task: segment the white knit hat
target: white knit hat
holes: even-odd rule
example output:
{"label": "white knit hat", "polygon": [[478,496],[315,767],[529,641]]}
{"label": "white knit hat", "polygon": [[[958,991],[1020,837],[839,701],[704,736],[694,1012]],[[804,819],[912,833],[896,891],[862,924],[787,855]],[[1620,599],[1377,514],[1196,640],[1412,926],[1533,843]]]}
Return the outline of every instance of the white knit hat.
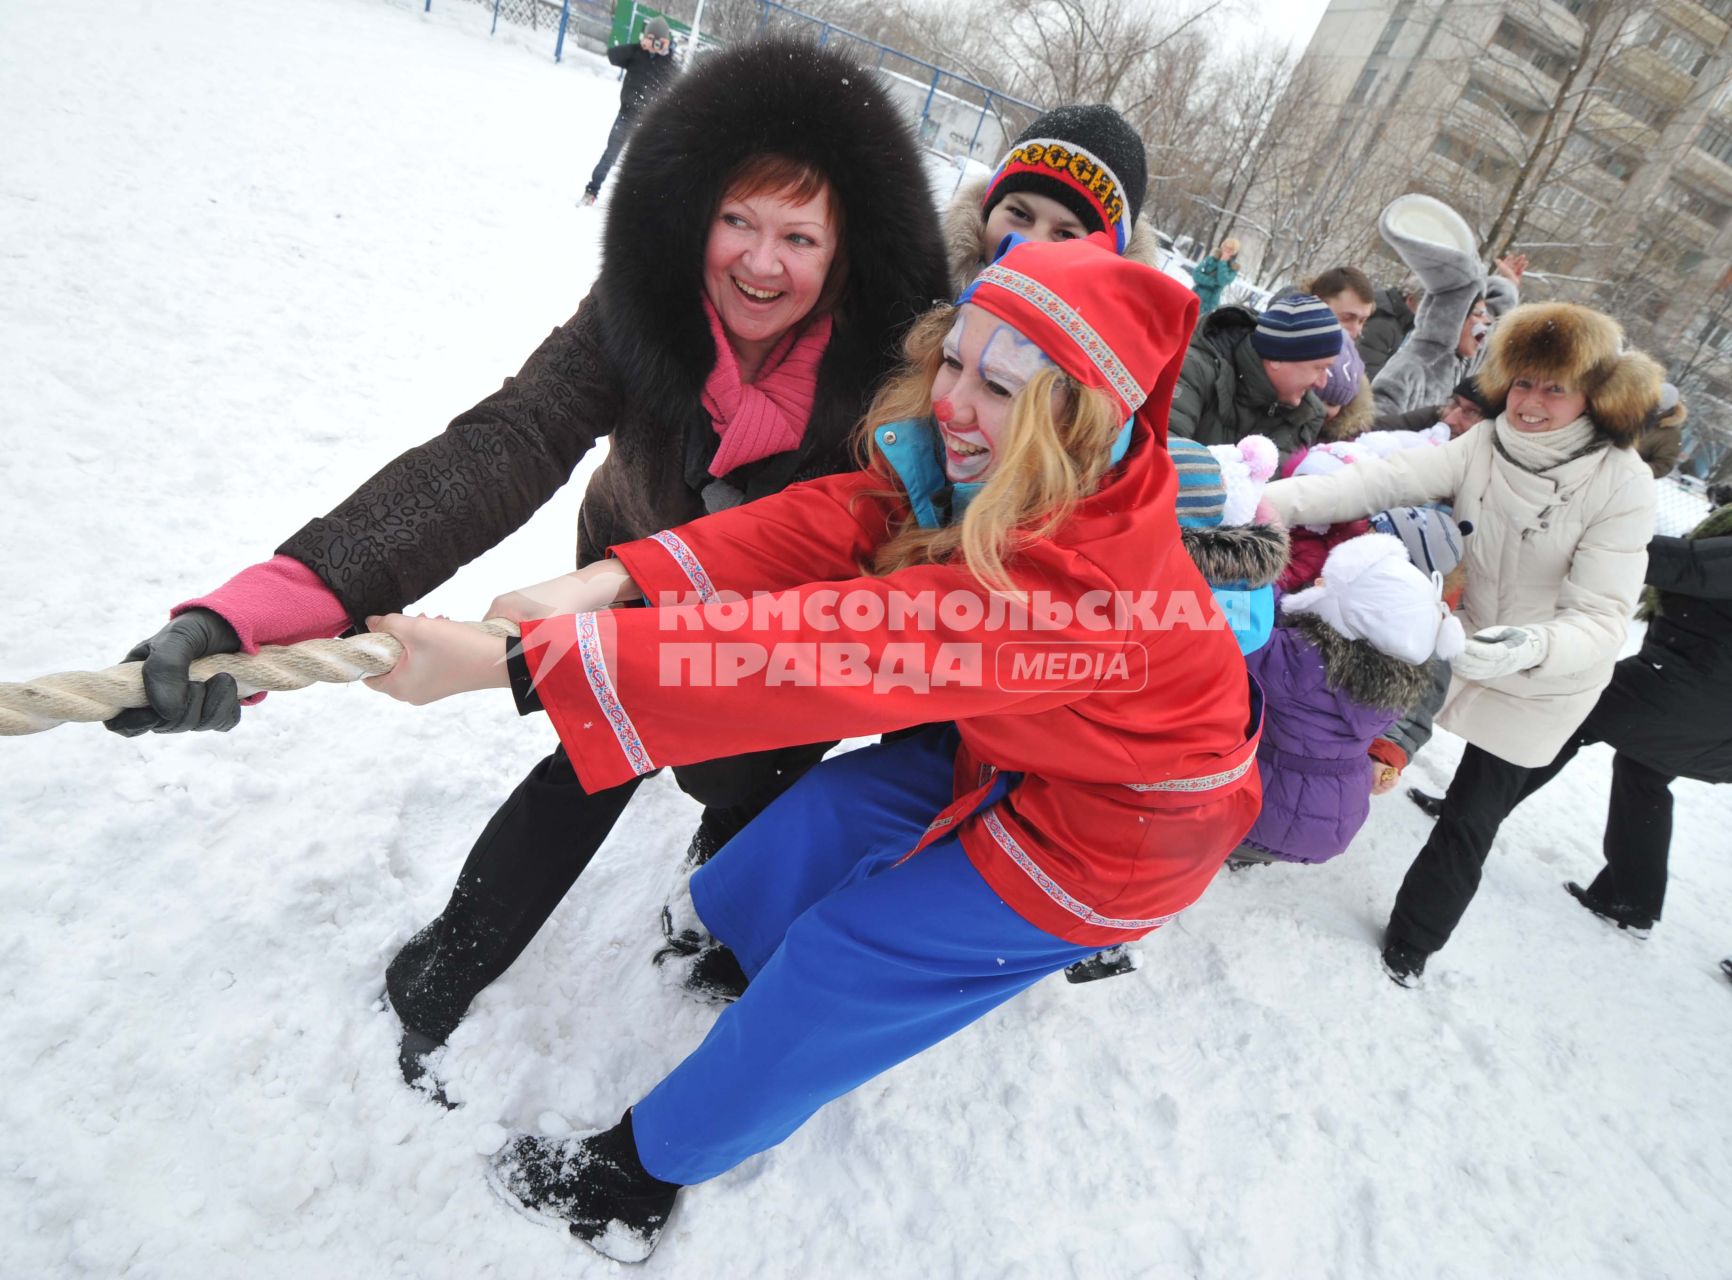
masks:
{"label": "white knit hat", "polygon": [[1266,436],[1251,434],[1235,443],[1209,446],[1208,451],[1219,462],[1225,497],[1222,525],[1241,526],[1253,523],[1266,486],[1279,465],[1278,447]]}
{"label": "white knit hat", "polygon": [[1400,538],[1371,532],[1345,541],[1332,548],[1323,566],[1321,585],[1283,597],[1281,604],[1285,613],[1310,613],[1347,638],[1365,640],[1380,652],[1413,663],[1456,656],[1466,644],[1463,629],[1442,599],[1442,575],[1426,575],[1413,565]]}

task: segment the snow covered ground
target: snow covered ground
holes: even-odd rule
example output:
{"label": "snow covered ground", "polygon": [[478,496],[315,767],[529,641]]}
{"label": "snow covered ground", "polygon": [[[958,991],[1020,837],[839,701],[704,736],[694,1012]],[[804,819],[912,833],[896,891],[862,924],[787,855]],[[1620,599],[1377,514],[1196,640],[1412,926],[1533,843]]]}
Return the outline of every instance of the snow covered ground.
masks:
{"label": "snow covered ground", "polygon": [[[1726,1105],[1732,996],[1715,963],[1732,952],[1732,791],[1680,782],[1671,903],[1654,939],[1635,944],[1580,911],[1558,885],[1596,870],[1609,756],[1596,749],[1506,826],[1478,900],[1422,992],[1401,992],[1380,974],[1373,943],[1425,822],[1403,799],[1381,800],[1358,848],[1332,865],[1237,874],[1149,943],[1140,974],[1081,989],[1056,981],[831,1108],[779,1149],[687,1195],[648,1277],[1725,1277],[1731,1270],[1732,1109]],[[714,1014],[663,987],[648,962],[658,904],[696,808],[658,777],[550,926],[456,1033],[443,1067],[463,1107],[446,1114],[399,1084],[391,1016],[374,1011],[386,957],[441,904],[473,834],[553,736],[500,695],[414,710],[355,687],[272,697],[232,734],[125,740],[82,726],[0,744],[0,1277],[542,1277],[609,1274],[614,1265],[506,1210],[480,1176],[499,1127],[604,1125],[698,1041]],[[165,609],[263,555],[385,460],[488,392],[575,306],[595,268],[600,216],[571,206],[611,120],[617,85],[600,60],[487,38],[485,10],[442,0],[424,17],[419,0],[0,0],[0,598],[7,602],[0,679],[109,663],[158,625]],[[569,564],[581,475],[524,530],[427,599],[424,608],[460,616]],[[1461,744],[1440,738],[1411,780],[1441,786]]]}

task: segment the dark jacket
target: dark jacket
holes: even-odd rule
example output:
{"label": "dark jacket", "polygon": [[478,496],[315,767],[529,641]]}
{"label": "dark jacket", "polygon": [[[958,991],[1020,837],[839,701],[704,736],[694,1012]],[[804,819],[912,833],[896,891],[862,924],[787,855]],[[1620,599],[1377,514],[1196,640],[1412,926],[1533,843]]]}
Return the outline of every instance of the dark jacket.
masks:
{"label": "dark jacket", "polygon": [[1318,441],[1324,424],[1324,407],[1314,393],[1308,391],[1298,406],[1280,405],[1259,357],[1248,341],[1258,319],[1244,307],[1222,307],[1203,319],[1192,339],[1174,396],[1169,429],[1174,434],[1196,440],[1205,446],[1236,443],[1249,434],[1263,434],[1275,442],[1284,463],[1293,453]]}
{"label": "dark jacket", "polygon": [[402,609],[523,524],[562,485],[598,438],[610,437],[610,452],[591,479],[579,512],[578,563],[589,563],[613,546],[702,516],[717,439],[700,399],[716,350],[701,305],[702,265],[710,218],[729,172],[749,154],[772,150],[809,160],[829,177],[846,212],[846,247],[851,267],[819,373],[814,407],[801,446],[732,471],[724,480],[750,500],[795,481],[854,468],[849,438],[879,381],[895,366],[901,338],[912,320],[947,290],[937,219],[923,187],[918,148],[887,88],[842,53],[796,41],[766,40],[712,54],[648,111],[626,156],[606,225],[600,274],[573,318],[555,331],[501,389],[455,419],[444,433],[394,459],[328,515],[311,521],[279,548],[320,575],[358,624],[368,615]]}
{"label": "dark jacket", "polygon": [[1399,288],[1384,288],[1375,291],[1376,310],[1366,323],[1357,345],[1365,364],[1365,376],[1372,380],[1411,333],[1416,316],[1407,306],[1404,294]]}
{"label": "dark jacket", "polygon": [[654,54],[642,48],[641,44],[634,42],[610,47],[606,55],[610,63],[625,70],[621,89],[620,110],[622,114],[635,115],[657,97],[677,77],[678,67],[671,54]]}
{"label": "dark jacket", "polygon": [[1732,507],[1722,507],[1687,538],[1655,537],[1649,546],[1648,585],[1642,611],[1650,623],[1640,653],[1620,661],[1589,722],[1598,735],[1620,752],[1661,773],[1711,782],[1732,782]]}

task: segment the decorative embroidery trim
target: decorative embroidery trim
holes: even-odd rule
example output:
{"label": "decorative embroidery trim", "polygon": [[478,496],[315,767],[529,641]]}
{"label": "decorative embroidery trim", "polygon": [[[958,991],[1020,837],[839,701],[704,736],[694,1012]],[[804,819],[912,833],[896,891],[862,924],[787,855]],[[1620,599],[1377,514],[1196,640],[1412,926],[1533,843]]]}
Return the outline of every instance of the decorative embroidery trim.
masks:
{"label": "decorative embroidery trim", "polygon": [[611,677],[606,666],[596,622],[596,614],[587,612],[576,615],[577,642],[581,661],[592,691],[634,773],[639,776],[652,772],[658,767],[652,761],[629,716],[616,696]]}
{"label": "decorative embroidery trim", "polygon": [[983,820],[988,831],[999,845],[1030,879],[1057,904],[1086,923],[1105,928],[1146,930],[1161,926],[1177,916],[1177,912],[1155,918],[1122,920],[1103,916],[1072,896],[1053,880],[1018,843],[1000,821],[996,806],[986,812]]}
{"label": "decorative embroidery trim", "polygon": [[664,530],[651,535],[651,540],[662,546],[671,556],[697,592],[700,603],[708,603],[716,599],[718,594],[709,576],[689,546],[673,532]]}
{"label": "decorative embroidery trim", "polygon": [[1049,288],[1023,274],[996,263],[984,270],[976,282],[995,285],[1033,304],[1064,331],[1097,368],[1132,414],[1143,404],[1148,395],[1105,340],[1067,303]]}
{"label": "decorative embroidery trim", "polygon": [[1247,772],[1256,760],[1253,752],[1240,764],[1228,770],[1215,774],[1186,779],[1174,779],[1156,783],[1121,784],[1134,791],[1143,792],[1195,792],[1211,790],[1237,780]]}

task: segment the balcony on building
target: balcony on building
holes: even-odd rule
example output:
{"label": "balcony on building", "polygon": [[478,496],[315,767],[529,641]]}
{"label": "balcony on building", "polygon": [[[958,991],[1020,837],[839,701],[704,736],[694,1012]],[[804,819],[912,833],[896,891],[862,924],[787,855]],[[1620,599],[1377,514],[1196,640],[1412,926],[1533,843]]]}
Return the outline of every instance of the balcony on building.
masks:
{"label": "balcony on building", "polygon": [[1732,0],[1709,0],[1705,3],[1700,0],[1656,0],[1654,8],[1657,13],[1702,40],[1712,48],[1718,48],[1732,32]]}
{"label": "balcony on building", "polygon": [[1496,105],[1476,91],[1472,82],[1450,109],[1449,119],[1458,131],[1482,138],[1513,158],[1523,156],[1529,148],[1529,138]]}
{"label": "balcony on building", "polygon": [[1618,78],[1643,92],[1660,104],[1676,108],[1687,99],[1696,84],[1689,74],[1657,50],[1642,45],[1623,49],[1616,54],[1611,62]]}
{"label": "balcony on building", "polygon": [[1504,11],[1532,30],[1543,32],[1549,39],[1578,48],[1585,36],[1585,28],[1580,18],[1561,0],[1512,0]]}
{"label": "balcony on building", "polygon": [[1540,69],[1509,49],[1494,44],[1488,45],[1482,55],[1476,55],[1476,61],[1488,63],[1498,76],[1500,83],[1512,98],[1533,109],[1548,110],[1561,88],[1557,78]]}
{"label": "balcony on building", "polygon": [[1695,184],[1721,196],[1732,197],[1732,164],[1698,145],[1687,148],[1680,161],[1679,172]]}

